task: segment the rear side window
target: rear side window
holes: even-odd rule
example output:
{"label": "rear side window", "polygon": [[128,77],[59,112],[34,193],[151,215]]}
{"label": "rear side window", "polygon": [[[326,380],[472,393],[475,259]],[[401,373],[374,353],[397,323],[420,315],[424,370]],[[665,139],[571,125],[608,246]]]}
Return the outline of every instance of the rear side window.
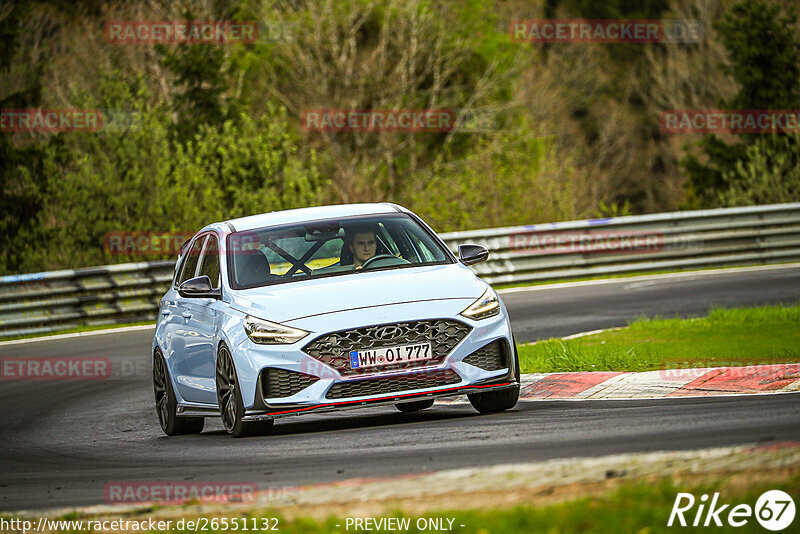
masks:
{"label": "rear side window", "polygon": [[201,236],[192,243],[183,262],[182,270],[177,282],[179,285],[185,281],[194,277],[199,260],[205,238],[205,236]]}

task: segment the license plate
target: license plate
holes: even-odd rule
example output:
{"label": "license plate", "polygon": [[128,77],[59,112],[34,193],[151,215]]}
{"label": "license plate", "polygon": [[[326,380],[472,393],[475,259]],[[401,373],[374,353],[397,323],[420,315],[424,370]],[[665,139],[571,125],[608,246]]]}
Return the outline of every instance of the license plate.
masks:
{"label": "license plate", "polygon": [[390,347],[374,348],[358,351],[350,351],[350,361],[352,369],[361,369],[369,367],[428,360],[433,358],[431,343],[419,343],[414,344]]}

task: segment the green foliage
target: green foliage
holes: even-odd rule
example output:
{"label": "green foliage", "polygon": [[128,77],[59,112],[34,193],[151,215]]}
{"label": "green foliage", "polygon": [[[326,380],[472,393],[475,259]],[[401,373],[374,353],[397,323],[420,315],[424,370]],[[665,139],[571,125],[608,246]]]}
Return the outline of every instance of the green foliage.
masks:
{"label": "green foliage", "polygon": [[794,9],[785,15],[781,13],[781,5],[763,0],[749,0],[736,3],[724,17],[714,25],[719,31],[730,57],[730,64],[726,69],[739,82],[739,90],[736,96],[725,105],[737,109],[794,109],[800,99],[800,43],[797,39],[795,26],[797,19]]}
{"label": "green foliage", "polygon": [[[322,183],[315,165],[316,157],[312,151],[305,159],[299,152],[293,137],[289,132],[285,109],[268,106],[266,114],[258,121],[245,114],[240,115],[238,124],[231,120],[225,121],[221,128],[203,125],[197,135],[184,146],[178,146],[175,169],[176,182],[185,184],[190,191],[195,191],[217,209],[217,218],[228,218],[277,210],[308,206],[318,202]],[[214,183],[214,191],[207,191],[207,183]]]}
{"label": "green foliage", "polygon": [[558,157],[549,142],[526,134],[527,125],[521,124],[498,140],[486,139],[475,141],[467,155],[460,158],[453,157],[434,167],[422,177],[419,188],[405,193],[404,202],[415,207],[416,211],[439,231],[506,226],[526,222],[567,219],[575,215],[572,199],[574,194],[570,177],[554,173],[554,160]]}
{"label": "green foliage", "polygon": [[[242,115],[237,123],[230,119],[219,126],[201,125],[190,141],[183,143],[170,139],[168,110],[162,105],[147,105],[148,95],[140,81],[128,84],[112,76],[105,76],[101,83],[101,102],[105,109],[119,109],[127,104],[130,122],[110,126],[97,133],[61,133],[48,144],[43,157],[44,174],[47,178],[44,203],[36,224],[20,233],[16,245],[22,249],[22,270],[50,269],[66,265],[81,266],[129,260],[141,261],[142,257],[107,256],[102,249],[106,232],[194,232],[211,222],[249,214],[309,205],[318,202],[321,186],[314,153],[300,154],[289,131],[284,110],[268,106],[263,118],[256,120]],[[97,100],[87,99],[86,107],[99,106]]]}
{"label": "green foliage", "polygon": [[[603,20],[646,20],[659,19],[664,12],[669,8],[669,0],[608,0],[601,2],[594,0],[550,0],[546,3],[545,12],[548,18],[558,18],[558,8],[562,9],[575,18]],[[644,59],[642,45],[633,43],[611,43],[604,45],[610,57],[621,64],[634,62],[634,64]],[[625,68],[617,72],[621,78],[619,82],[628,84],[630,73]]]}
{"label": "green foliage", "polygon": [[719,203],[724,206],[740,206],[800,201],[800,134],[792,135],[777,135],[758,140],[748,147],[744,158],[736,162],[732,170],[723,173],[723,181],[726,186],[719,194]]}
{"label": "green foliage", "polygon": [[[471,0],[461,3],[438,3],[427,0],[393,0],[386,2],[346,0],[335,2],[299,2],[295,5],[275,4],[259,13],[261,17],[295,28],[290,43],[261,43],[237,52],[235,62],[243,68],[243,93],[253,95],[265,94],[282,102],[298,118],[307,109],[323,108],[368,109],[478,109],[489,104],[500,110],[508,105],[514,85],[507,80],[519,68],[526,53],[506,34],[504,21],[497,21],[489,0]],[[325,174],[331,177],[334,202],[370,201],[408,198],[407,191],[419,189],[418,180],[428,175],[445,152],[450,160],[459,160],[476,148],[473,135],[447,134],[337,132],[333,136],[309,131],[305,139],[321,153],[320,164]],[[263,105],[261,98],[250,99],[250,109]]]}
{"label": "green foliage", "polygon": [[647,19],[656,18],[669,7],[669,2],[665,0],[608,0],[604,2],[598,2],[591,0],[549,0],[547,3],[550,10],[547,15],[551,15],[555,7],[563,7],[578,16],[588,19],[627,19],[642,18]]}
{"label": "green foliage", "polygon": [[174,87],[174,105],[178,119],[174,125],[179,139],[185,140],[202,124],[221,124],[225,116],[225,104],[223,100],[227,79],[223,70],[225,63],[225,55],[222,47],[212,46],[204,44],[178,46],[170,49],[160,44],[155,48],[162,57],[162,64],[176,76]]}
{"label": "green foliage", "polygon": [[[734,4],[721,20],[715,24],[728,52],[730,64],[725,67],[738,83],[739,91],[730,101],[721,103],[722,108],[768,110],[795,109],[800,98],[800,43],[796,36],[796,16],[793,9],[784,15],[780,4],[761,0],[744,0]],[[784,150],[790,159],[795,159],[800,145],[771,138],[757,142],[762,146],[753,152],[747,148],[758,139],[758,135],[743,134],[739,141],[729,144],[715,135],[706,136],[700,145],[705,161],[692,154],[684,158],[683,163],[690,177],[689,185],[693,194],[702,206],[715,206],[721,198],[728,202],[742,195],[735,193],[727,194],[726,189],[741,190],[745,185],[736,183],[739,178],[746,178],[748,169],[764,164],[757,162],[748,162],[750,158],[766,151],[773,156]],[[783,177],[778,180],[782,182],[788,178]]]}
{"label": "green foliage", "polygon": [[631,209],[630,202],[627,200],[621,204],[614,202],[607,203],[603,201],[600,201],[598,206],[597,217],[619,217],[631,215]]}
{"label": "green foliage", "polygon": [[[676,148],[660,134],[654,109],[665,106],[646,72],[665,47],[627,44],[530,46],[510,41],[508,21],[536,14],[525,2],[402,0],[240,0],[229,2],[172,3],[80,2],[77,9],[63,0],[15,3],[1,13],[0,107],[87,108],[118,110],[135,118],[134,123],[93,133],[0,134],[1,272],[31,271],[142,259],[102,254],[102,237],[107,231],[193,231],[213,220],[309,204],[392,200],[409,206],[442,231],[674,209],[682,200]],[[718,27],[731,56],[731,70],[742,90],[729,105],[774,106],[797,102],[797,45],[792,34],[793,19],[763,0],[737,3]],[[697,205],[749,203],[796,198],[796,141],[744,137],[734,144],[709,135],[704,142],[703,157],[686,160]],[[323,107],[356,109],[443,108],[492,116],[492,126],[437,133],[304,131],[299,121],[304,110]],[[261,36],[256,44],[121,46],[103,40],[102,21],[114,20],[258,20]],[[666,0],[546,0],[545,17],[659,19],[677,4]]]}
{"label": "green foliage", "polygon": [[[231,76],[234,72],[226,46],[218,46],[206,43],[201,44],[169,45],[157,44],[154,49],[164,67],[175,77],[170,87],[172,101],[171,106],[176,113],[177,120],[173,125],[173,129],[178,139],[185,141],[203,124],[221,126],[225,119],[236,116],[240,110],[240,104],[236,95],[230,89]],[[223,20],[231,16],[223,3],[212,3],[213,19]],[[188,4],[181,18],[188,21],[203,19],[203,16],[194,11],[198,7]]]}
{"label": "green foliage", "polygon": [[[20,250],[12,244],[20,231],[33,222],[41,207],[43,180],[40,163],[41,157],[41,146],[37,140],[28,139],[18,144],[10,134],[2,133],[0,137],[0,235],[5,236],[0,242],[0,258],[13,270],[18,270],[23,260]],[[31,5],[25,2],[16,2],[0,21],[0,73],[4,76],[10,76],[20,43],[21,23],[32,11]],[[38,63],[34,64],[22,86],[2,95],[0,99],[0,109],[26,108],[39,105],[41,100],[44,59],[39,59]]]}
{"label": "green foliage", "polygon": [[21,23],[25,16],[30,13],[30,5],[23,2],[16,2],[0,21],[0,71],[7,71],[10,66],[20,44],[18,39]]}

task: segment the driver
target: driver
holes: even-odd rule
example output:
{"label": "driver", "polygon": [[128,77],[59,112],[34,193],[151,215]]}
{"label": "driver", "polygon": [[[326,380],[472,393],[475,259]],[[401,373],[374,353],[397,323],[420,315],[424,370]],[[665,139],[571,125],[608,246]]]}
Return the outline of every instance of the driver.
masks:
{"label": "driver", "polygon": [[355,269],[361,269],[364,263],[376,254],[377,246],[376,234],[372,229],[357,229],[352,233],[348,243],[349,249],[353,256],[353,264]]}

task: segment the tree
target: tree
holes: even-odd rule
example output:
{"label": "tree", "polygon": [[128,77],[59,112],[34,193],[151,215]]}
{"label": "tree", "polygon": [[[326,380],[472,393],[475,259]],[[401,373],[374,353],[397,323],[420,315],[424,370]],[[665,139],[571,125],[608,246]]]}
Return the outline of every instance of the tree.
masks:
{"label": "tree", "polygon": [[[746,0],[735,3],[715,26],[727,49],[730,63],[725,67],[738,83],[738,91],[732,99],[721,103],[721,108],[770,110],[795,109],[800,98],[800,44],[795,35],[796,15],[792,9],[784,15],[779,4],[763,0]],[[723,194],[725,188],[737,187],[736,180],[743,175],[735,170],[738,165],[748,166],[747,161],[755,152],[748,151],[749,146],[758,140],[762,134],[742,134],[738,140],[730,144],[714,134],[705,137],[700,143],[705,162],[694,155],[687,155],[682,162],[688,172],[690,191],[700,205],[709,206],[717,205],[721,198],[735,198]],[[775,134],[759,141],[769,153],[776,154],[783,150],[798,151],[798,145],[794,142],[785,143],[780,134]]]}
{"label": "tree", "polygon": [[796,202],[800,199],[800,155],[797,150],[800,140],[800,134],[780,136],[776,139],[767,138],[758,140],[747,148],[746,159],[736,162],[734,169],[723,173],[723,179],[728,187],[720,193],[720,203],[724,205],[736,206]]}
{"label": "tree", "polygon": [[[0,255],[4,259],[0,269],[7,270],[18,270],[23,254],[19,234],[34,221],[41,207],[41,191],[43,180],[38,163],[41,155],[41,144],[35,140],[27,139],[18,146],[11,133],[0,133],[0,235],[4,236],[0,244]],[[0,109],[14,109],[36,107],[41,103],[43,63],[39,62],[16,76],[11,76],[15,58],[20,47],[20,35],[23,30],[23,21],[32,9],[29,2],[17,2],[11,6],[0,20],[0,72],[5,77],[20,79],[22,87],[12,92],[0,100]]]}
{"label": "tree", "polygon": [[84,107],[96,107],[99,100],[110,108],[120,109],[124,103],[131,115],[129,123],[87,134],[80,132],[61,133],[53,137],[43,154],[42,163],[47,182],[43,195],[43,203],[35,224],[24,235],[25,253],[19,270],[32,271],[142,260],[142,256],[121,256],[104,253],[104,235],[108,232],[168,232],[191,233],[212,222],[252,214],[312,205],[318,202],[320,190],[324,185],[316,168],[313,151],[299,151],[283,110],[269,105],[260,119],[253,119],[245,115],[218,125],[201,124],[188,141],[170,139],[168,106],[163,103],[151,104],[143,80],[128,81],[115,72],[102,75],[98,83],[98,94],[78,102]]}
{"label": "tree", "polygon": [[177,45],[172,51],[161,45],[155,49],[162,55],[162,64],[176,76],[175,91],[172,104],[178,118],[174,128],[178,139],[188,139],[203,124],[220,125],[226,117],[224,97],[228,80],[223,71],[225,63],[225,53],[222,47],[203,44],[187,45]]}
{"label": "tree", "polygon": [[[227,119],[236,117],[238,112],[229,95],[229,57],[228,47],[202,43],[200,44],[179,44],[171,46],[161,44],[155,45],[155,51],[161,58],[162,65],[175,76],[172,92],[172,105],[178,121],[172,126],[178,140],[187,140],[196,132],[199,126],[205,124],[219,126]],[[229,17],[228,9],[222,3],[212,2],[207,12],[200,6],[193,6],[183,12],[183,20],[188,21],[207,19],[221,20]]]}

